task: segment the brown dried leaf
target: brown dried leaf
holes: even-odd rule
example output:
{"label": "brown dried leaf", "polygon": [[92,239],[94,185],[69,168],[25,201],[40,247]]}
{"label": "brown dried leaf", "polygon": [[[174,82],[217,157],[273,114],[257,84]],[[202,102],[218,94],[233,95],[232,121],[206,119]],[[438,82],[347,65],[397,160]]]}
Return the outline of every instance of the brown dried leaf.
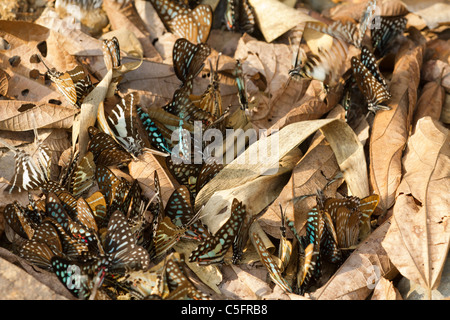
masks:
{"label": "brown dried leaf", "polygon": [[139,156],[138,161],[133,161],[128,165],[130,174],[133,178],[138,180],[142,188],[144,193],[147,198],[151,199],[155,193],[154,180],[154,171],[156,170],[158,173],[163,201],[165,204],[175,189],[176,187],[172,182],[170,178],[166,172],[168,172],[158,161],[151,153],[146,152]]}
{"label": "brown dried leaf", "polygon": [[404,4],[409,11],[413,12],[421,17],[425,20],[427,24],[430,29],[435,28],[441,24],[450,22],[450,5],[448,2],[437,0],[403,0]]}
{"label": "brown dried leaf", "polygon": [[[288,72],[290,68],[291,54],[289,47],[283,44],[269,44],[255,39],[245,34],[240,40],[235,55],[235,59],[240,59],[242,63],[243,73],[245,75],[248,94],[250,103],[255,98],[257,105],[249,111],[249,115],[252,121],[257,120],[266,119],[274,106],[279,107],[277,103],[285,92],[289,77]],[[271,121],[277,121],[280,115],[276,119],[272,113]],[[284,107],[284,113],[288,113],[286,109],[291,101],[288,101],[287,106]]]}
{"label": "brown dried leaf", "polygon": [[372,295],[371,300],[403,300],[399,292],[394,286],[392,282],[387,279],[383,277],[381,277],[381,278],[377,284]]}
{"label": "brown dried leaf", "polygon": [[67,129],[71,127],[73,123],[75,115],[79,113],[79,109],[72,107],[65,107],[47,103],[33,105],[35,104],[24,101],[0,101],[0,106],[2,110],[2,113],[0,117],[0,130],[21,131],[33,130],[34,126],[38,128],[54,128]]}
{"label": "brown dried leaf", "polygon": [[134,33],[141,43],[145,57],[151,61],[162,62],[162,59],[160,55],[153,45],[150,36],[150,34],[145,24],[142,20],[135,8],[133,2],[129,2],[123,6],[115,1],[105,0],[103,4],[113,30],[122,29],[126,29]]}
{"label": "brown dried leaf", "polygon": [[393,110],[377,112],[373,123],[372,132],[370,139],[370,178],[372,187],[375,193],[380,195],[380,202],[377,206],[385,211],[394,204],[395,196],[395,192],[400,182],[402,173],[401,166],[401,158],[404,147],[406,143],[412,118],[412,112],[415,106],[417,99],[417,90],[420,79],[420,70],[424,48],[422,38],[415,42],[408,40],[403,45],[398,53],[390,86],[392,97],[388,104]]}
{"label": "brown dried leaf", "polygon": [[7,96],[9,84],[9,76],[6,72],[1,69],[0,70],[0,95],[3,96]]}
{"label": "brown dried leaf", "polygon": [[411,137],[403,161],[405,174],[397,192],[398,196],[394,208],[391,227],[383,242],[383,246],[388,254],[391,261],[406,278],[428,289],[429,293],[439,285],[440,277],[448,251],[450,242],[450,230],[448,226],[448,214],[450,210],[450,204],[448,196],[450,169],[450,146],[449,131],[438,122],[426,117],[418,121],[415,133]]}
{"label": "brown dried leaf", "polygon": [[428,116],[435,120],[439,120],[442,109],[445,99],[445,91],[443,87],[437,82],[429,82],[424,85],[421,95],[417,103],[414,117],[413,126],[415,128],[417,121],[422,118]]}
{"label": "brown dried leaf", "polygon": [[249,2],[254,9],[256,17],[257,24],[267,42],[271,42],[302,22],[311,21],[315,21],[315,19],[299,10],[294,9],[279,1],[273,0],[250,0]]}
{"label": "brown dried leaf", "polygon": [[393,278],[397,273],[386,252],[381,245],[381,243],[385,236],[390,226],[390,221],[386,221],[373,232],[350,256],[325,285],[312,293],[312,298],[320,300],[365,300],[375,287],[381,277],[385,277],[389,279]]}
{"label": "brown dried leaf", "polygon": [[[340,170],[332,149],[322,133],[318,133],[308,150],[294,168],[290,179],[278,197],[259,220],[265,231],[274,237],[279,238],[281,222],[279,208],[280,203],[290,221],[295,221],[295,226],[297,230],[301,230],[306,222],[306,213],[316,204],[314,197],[300,198],[305,195],[315,194],[318,189],[323,190],[328,181],[334,178]],[[345,110],[341,107],[332,110],[327,118],[332,119],[343,119]],[[333,183],[325,191],[325,195],[334,196],[340,183]]]}

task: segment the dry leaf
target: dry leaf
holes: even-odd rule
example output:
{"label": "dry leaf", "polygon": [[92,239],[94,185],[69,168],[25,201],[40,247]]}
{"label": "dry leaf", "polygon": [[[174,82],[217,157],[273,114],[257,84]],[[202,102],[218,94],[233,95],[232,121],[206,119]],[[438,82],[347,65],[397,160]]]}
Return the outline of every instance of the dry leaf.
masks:
{"label": "dry leaf", "polygon": [[142,188],[144,193],[147,198],[152,199],[155,190],[154,183],[154,175],[155,169],[158,173],[158,176],[160,183],[162,199],[165,206],[167,202],[176,187],[172,182],[167,173],[167,170],[162,167],[154,155],[150,153],[146,152],[139,156],[138,160],[130,162],[129,166],[129,170],[130,174],[133,178],[138,180]]}
{"label": "dry leaf", "polygon": [[249,3],[253,6],[255,13],[258,26],[262,32],[266,41],[271,42],[302,22],[311,21],[315,21],[315,19],[300,11],[292,8],[279,1],[273,0],[250,0]]}
{"label": "dry leaf", "polygon": [[[279,205],[281,205],[288,219],[295,222],[295,226],[297,230],[301,230],[306,222],[306,215],[312,207],[316,205],[314,197],[301,198],[306,195],[316,194],[317,190],[323,190],[328,181],[332,180],[340,170],[332,149],[322,133],[318,135],[311,144],[308,150],[299,162],[294,167],[290,180],[284,187],[279,196],[262,216],[258,219],[265,231],[275,238],[279,238],[281,221]],[[334,196],[340,183],[333,183],[324,191],[326,195]],[[343,110],[337,108],[332,111],[328,117],[330,119],[340,118],[343,114]]]}
{"label": "dry leaf", "polygon": [[402,300],[402,298],[400,294],[396,288],[394,286],[392,282],[383,277],[381,277],[376,286],[372,295],[371,300]]}
{"label": "dry leaf", "polygon": [[387,221],[380,226],[362,243],[359,246],[336,272],[327,283],[313,293],[312,294],[313,299],[326,300],[365,300],[375,287],[378,281],[383,277],[390,279],[397,273],[386,252],[381,245],[381,242],[384,238],[390,226],[390,221]]}
{"label": "dry leaf", "polygon": [[78,109],[74,107],[63,107],[63,106],[46,103],[42,104],[38,103],[34,104],[26,101],[0,101],[2,112],[0,119],[0,130],[21,131],[33,130],[34,127],[39,128],[60,128],[69,129],[73,123],[75,115],[79,113]]}
{"label": "dry leaf", "polygon": [[446,23],[450,22],[450,4],[437,0],[403,0],[403,2],[409,11],[413,12],[421,17],[425,20],[427,24],[430,29],[437,27],[440,23]]}
{"label": "dry leaf", "polygon": [[124,28],[134,33],[141,43],[143,49],[144,57],[148,58],[151,61],[162,62],[162,58],[154,47],[150,38],[150,34],[141,18],[137,12],[132,1],[128,2],[123,8],[120,4],[110,0],[105,0],[103,4],[108,15],[109,20],[112,26],[112,29],[115,30]]}
{"label": "dry leaf", "polygon": [[450,230],[448,226],[448,213],[450,209],[450,203],[448,198],[450,167],[450,148],[448,130],[437,122],[428,117],[419,120],[414,135],[410,138],[403,162],[405,173],[403,180],[397,191],[398,196],[394,208],[391,228],[383,241],[383,245],[391,260],[401,273],[410,280],[431,291],[439,285],[441,272],[449,249],[450,237]]}
{"label": "dry leaf", "polygon": [[401,166],[401,157],[409,132],[412,119],[412,112],[415,106],[417,99],[417,89],[420,79],[420,70],[424,46],[421,38],[415,42],[408,40],[399,51],[390,85],[390,89],[392,96],[388,104],[393,110],[378,112],[375,117],[370,140],[370,178],[372,187],[375,193],[380,195],[380,202],[377,206],[385,211],[394,204],[395,196],[395,192],[400,182],[402,173]]}
{"label": "dry leaf", "polygon": [[428,116],[435,120],[439,120],[445,99],[445,91],[443,87],[437,82],[427,82],[424,86],[420,97],[418,101],[416,106],[416,110],[414,116],[413,127],[415,128],[418,120],[424,117]]}

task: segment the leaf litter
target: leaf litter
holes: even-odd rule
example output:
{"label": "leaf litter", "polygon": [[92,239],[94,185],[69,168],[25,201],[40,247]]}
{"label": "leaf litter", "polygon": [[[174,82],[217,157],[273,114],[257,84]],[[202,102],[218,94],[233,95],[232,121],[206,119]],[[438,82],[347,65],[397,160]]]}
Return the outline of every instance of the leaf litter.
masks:
{"label": "leaf litter", "polygon": [[[226,128],[259,130],[255,140],[249,138],[239,147],[233,142],[242,135],[226,138],[220,152],[231,159],[200,187],[194,167],[183,182],[168,160],[169,155],[157,150],[156,145],[144,137],[145,151],[109,167],[125,185],[137,181],[143,198],[143,225],[157,226],[157,212],[168,215],[171,197],[183,185],[194,193],[190,201],[191,209],[212,235],[220,234],[236,214],[235,199],[245,208],[246,216],[231,250],[210,252],[220,263],[191,261],[192,253],[202,243],[214,243],[213,236],[208,240],[176,239],[161,259],[151,259],[151,266],[139,275],[128,269],[115,288],[106,279],[102,286],[91,284],[86,298],[107,299],[149,298],[276,299],[403,299],[396,285],[403,277],[424,287],[429,298],[439,284],[448,281],[443,271],[450,241],[448,226],[449,203],[445,196],[449,179],[448,147],[449,71],[448,18],[433,0],[420,8],[412,1],[319,2],[312,8],[270,0],[244,2],[253,9],[254,21],[234,21],[237,25],[229,32],[224,21],[227,6],[215,4],[208,43],[212,53],[194,76],[189,98],[200,97],[212,82],[216,70]],[[1,233],[1,258],[14,263],[19,262],[36,278],[44,277],[29,267],[34,262],[19,248],[32,239],[23,239],[7,219],[12,202],[17,201],[17,205],[33,210],[49,196],[48,191],[8,191],[17,176],[17,154],[23,151],[31,155],[40,170],[44,169],[36,157],[40,146],[47,145],[52,152],[52,165],[48,168],[51,178],[60,182],[75,149],[83,156],[92,150],[90,126],[113,127],[105,115],[110,115],[114,105],[104,103],[113,95],[120,99],[133,92],[139,96],[139,106],[156,120],[164,138],[171,142],[177,123],[193,133],[194,125],[181,114],[164,114],[163,108],[176,98],[175,92],[187,85],[174,71],[173,48],[178,38],[177,29],[167,30],[164,16],[146,0],[129,1],[124,4],[111,0],[104,0],[101,8],[79,6],[82,19],[50,4],[38,7],[40,15],[25,21],[24,16],[0,13],[8,20],[0,20],[0,94],[3,113],[0,118],[1,158],[2,167],[0,185]],[[368,92],[356,85],[350,59],[354,56],[363,60],[360,47],[345,43],[345,56],[331,58],[326,54],[342,40],[343,33],[360,27],[363,12],[373,3],[385,26],[402,16],[407,16],[407,23],[385,48],[373,41],[377,29],[368,28],[361,41],[375,52],[376,63],[388,84],[390,100],[382,102],[389,108],[367,113]],[[333,233],[341,230],[330,206],[321,210],[321,191],[328,201],[363,200],[371,194],[379,195],[379,201],[362,223],[363,210],[347,209],[359,214],[356,243],[349,248],[340,247]],[[42,62],[63,73],[81,64],[94,85],[78,105],[72,105],[48,76],[48,71]],[[122,65],[109,70],[104,62],[103,39],[119,38]],[[314,211],[325,225],[316,245],[307,246]],[[281,209],[287,219],[286,235],[293,248],[290,256],[280,256],[283,240]],[[42,282],[66,297],[73,298],[64,286],[53,286],[51,278],[58,284],[55,274],[47,272]],[[245,160],[269,150],[273,144],[277,149],[276,153],[249,164]],[[239,87],[235,66],[236,58],[242,63],[242,80],[246,89]],[[102,187],[99,179],[83,197],[87,199]],[[271,259],[263,259],[256,238],[261,240]],[[330,27],[319,32],[308,28],[308,22]],[[139,134],[145,136],[144,123],[134,115]],[[329,87],[322,76],[335,76],[339,82]],[[235,256],[234,247],[239,240],[243,241],[239,260]],[[311,247],[321,263],[310,264]],[[241,110],[242,94],[247,98],[248,108]],[[297,65],[302,71],[300,77],[293,75],[292,70]],[[137,241],[140,245],[152,236],[146,233]],[[186,225],[163,225],[166,228],[191,228]],[[333,254],[327,249],[330,242],[337,246]],[[295,44],[299,44],[300,58],[296,60]],[[195,10],[186,6],[183,12],[192,15]],[[101,166],[95,154],[94,172]],[[178,265],[180,272],[172,271],[171,265]],[[221,50],[218,69],[213,69]],[[122,148],[117,135],[115,148]],[[90,209],[101,213],[101,205]]]}

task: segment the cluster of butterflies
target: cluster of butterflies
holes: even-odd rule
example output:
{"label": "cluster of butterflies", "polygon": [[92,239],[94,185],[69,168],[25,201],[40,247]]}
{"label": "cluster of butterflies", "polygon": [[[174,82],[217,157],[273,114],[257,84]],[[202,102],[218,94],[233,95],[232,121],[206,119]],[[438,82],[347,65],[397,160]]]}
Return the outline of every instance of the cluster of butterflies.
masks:
{"label": "cluster of butterflies", "polygon": [[[9,204],[4,213],[7,223],[19,237],[16,242],[18,255],[42,268],[53,271],[74,296],[85,299],[94,296],[99,288],[107,288],[107,293],[114,297],[150,298],[155,296],[162,298],[208,298],[194,287],[183,270],[183,257],[167,258],[171,248],[181,239],[200,241],[188,260],[201,264],[220,263],[231,246],[238,261],[246,242],[240,240],[242,226],[251,224],[243,204],[236,199],[232,204],[230,219],[212,236],[200,220],[200,212],[194,213],[193,202],[198,191],[222,169],[223,165],[215,162],[189,163],[174,163],[171,156],[166,157],[167,167],[181,186],[173,192],[165,207],[162,200],[158,177],[156,171],[154,179],[156,201],[146,200],[137,181],[129,182],[115,175],[110,167],[122,168],[142,154],[147,147],[137,125],[139,119],[152,147],[167,155],[172,154],[174,144],[170,139],[174,128],[192,125],[197,120],[220,127],[223,116],[217,70],[211,69],[211,82],[203,95],[192,98],[193,79],[199,74],[211,49],[205,44],[194,44],[185,39],[178,39],[174,46],[173,58],[175,73],[182,82],[181,88],[175,91],[173,100],[163,108],[164,116],[174,120],[167,125],[143,110],[137,103],[138,97],[134,92],[118,99],[105,118],[105,124],[100,124],[101,130],[92,126],[87,129],[90,139],[85,156],[76,151],[57,179],[50,177],[52,152],[39,138],[35,128],[36,152],[32,155],[10,146],[15,156],[15,171],[8,191],[15,189],[22,191],[40,190],[45,195],[37,201],[31,195],[29,205],[23,206],[16,202]],[[87,72],[81,66],[63,73],[47,67],[50,78],[65,97],[75,106],[80,106],[93,87]],[[114,38],[103,43],[106,68],[119,68],[121,64],[119,42]],[[150,264],[163,258],[164,262],[162,269],[150,269]],[[95,186],[99,189],[89,196],[84,196]],[[182,148],[193,148],[193,143]],[[156,271],[158,281],[153,282]]]}
{"label": "cluster of butterflies", "polygon": [[[152,2],[167,27],[175,32],[186,32],[173,45],[173,65],[176,76],[181,82],[171,101],[162,108],[144,110],[139,104],[137,94],[132,92],[115,100],[99,127],[88,127],[90,141],[85,156],[75,152],[57,180],[51,177],[51,150],[38,139],[36,130],[36,153],[32,155],[13,147],[16,164],[9,192],[15,188],[20,191],[39,190],[45,195],[39,199],[31,198],[28,206],[22,206],[16,202],[7,205],[4,214],[7,224],[19,237],[15,243],[18,255],[41,268],[53,271],[74,296],[85,299],[94,297],[98,290],[104,290],[114,298],[133,298],[204,299],[209,297],[193,286],[184,269],[184,258],[172,252],[172,248],[182,239],[199,242],[187,259],[202,265],[223,262],[228,250],[232,250],[231,263],[238,264],[250,238],[273,281],[287,291],[303,293],[320,274],[322,256],[338,264],[344,259],[346,252],[357,244],[359,227],[367,221],[378,203],[378,197],[335,199],[316,198],[318,205],[308,215],[306,236],[300,237],[293,226],[282,214],[281,240],[278,260],[273,258],[257,233],[250,233],[250,227],[258,215],[250,215],[241,201],[233,199],[230,217],[213,235],[201,221],[202,210],[194,212],[194,201],[199,191],[223,169],[224,165],[203,159],[199,164],[194,158],[199,152],[195,139],[184,139],[183,130],[192,131],[195,121],[201,121],[205,128],[225,129],[228,110],[223,109],[219,86],[218,58],[214,69],[210,60],[211,82],[201,96],[193,96],[194,80],[200,73],[211,50],[206,42],[212,20],[211,9],[197,3]],[[145,198],[137,180],[130,182],[113,173],[111,167],[123,168],[150,148],[165,154],[167,168],[179,185],[164,206],[157,171],[154,175],[155,198]],[[347,48],[342,39],[353,39],[356,33],[354,25],[337,24],[326,28],[312,23],[308,26],[333,35],[341,45],[333,47],[330,52],[322,51],[320,57],[307,55],[306,63],[295,67],[290,73],[310,77],[321,75],[317,68],[332,69],[332,56],[346,54]],[[46,66],[48,76],[72,105],[79,107],[94,87],[86,70],[81,65],[63,73]],[[361,49],[361,60],[354,58],[352,62],[356,83],[367,83],[371,85],[362,91],[371,92],[374,80],[386,89],[386,84],[376,67],[374,56],[364,45]],[[247,1],[227,1],[227,24],[230,29],[253,30],[254,16]],[[292,244],[286,237],[286,225],[291,228],[298,243],[299,263],[297,281],[295,287],[282,277],[291,259]],[[109,70],[121,68],[120,43],[114,38],[103,42],[105,64]],[[241,108],[246,109],[248,104],[241,62],[237,60],[234,72]],[[378,52],[384,52],[393,29],[386,28],[391,31],[372,35]],[[376,109],[382,101],[378,92],[375,97],[366,95],[370,106]],[[337,81],[334,74],[324,72],[323,82],[331,86]],[[180,132],[178,144],[171,140],[176,129]],[[360,46],[362,39],[360,35],[353,43]],[[99,189],[86,197],[93,187]],[[173,161],[177,157],[190,161]],[[184,25],[194,23],[189,29]]]}
{"label": "cluster of butterflies", "polygon": [[[344,100],[343,104],[347,109],[350,104],[351,94],[353,87],[357,87],[364,97],[369,111],[375,112],[379,110],[390,110],[388,106],[383,105],[391,98],[386,82],[379,70],[376,61],[386,55],[392,47],[393,40],[405,30],[407,19],[403,16],[375,16],[376,0],[370,1],[359,22],[359,27],[350,21],[344,23],[336,21],[329,25],[318,22],[308,22],[305,27],[305,31],[311,29],[329,35],[333,38],[333,45],[329,48],[319,48],[318,53],[304,52],[300,46],[293,59],[293,67],[289,72],[290,76],[315,79],[323,82],[325,88],[328,89],[337,85],[342,77],[346,78]],[[361,50],[360,57],[355,56],[351,58],[351,74],[348,78],[345,73],[345,62],[350,44]],[[372,50],[364,43],[366,32],[370,28],[370,39]]]}
{"label": "cluster of butterflies", "polygon": [[[298,233],[292,221],[288,220],[280,206],[281,216],[280,239],[277,260],[270,254],[258,234],[252,234],[253,238],[262,262],[266,266],[272,281],[288,292],[302,294],[306,292],[321,278],[323,261],[338,265],[342,263],[359,243],[360,230],[365,225],[370,222],[370,218],[379,201],[379,196],[374,194],[362,199],[353,196],[340,199],[325,197],[322,192],[318,191],[316,197],[317,204],[307,213],[306,228],[306,234],[302,236]],[[294,235],[294,242],[290,241],[286,235],[287,226]],[[292,251],[296,244],[297,252]],[[288,269],[291,265],[293,268]]]}

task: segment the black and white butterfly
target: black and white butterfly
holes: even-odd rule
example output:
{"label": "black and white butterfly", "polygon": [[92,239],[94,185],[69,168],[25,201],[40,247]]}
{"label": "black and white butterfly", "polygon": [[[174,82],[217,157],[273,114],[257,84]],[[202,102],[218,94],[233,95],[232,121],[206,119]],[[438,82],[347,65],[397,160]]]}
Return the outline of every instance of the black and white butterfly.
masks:
{"label": "black and white butterfly", "polygon": [[352,57],[351,62],[352,71],[358,87],[363,94],[367,102],[369,111],[375,112],[378,110],[390,110],[390,107],[382,105],[383,102],[387,101],[392,97],[388,90],[386,82],[381,75],[376,64],[376,59],[367,47],[363,47],[361,53],[361,61],[356,57]]}
{"label": "black and white butterfly", "polygon": [[136,126],[138,116],[136,106],[138,97],[136,93],[133,92],[128,94],[118,103],[114,106],[107,118],[107,121],[116,138],[119,142],[128,152],[136,157],[143,153],[144,145],[143,141],[139,134],[138,128]]}
{"label": "black and white butterfly", "polygon": [[374,53],[379,57],[383,57],[388,52],[391,47],[392,42],[398,35],[402,34],[406,27],[407,19],[402,16],[397,17],[380,17],[380,24],[379,28],[374,28],[371,30],[372,42],[372,46],[374,49]]}
{"label": "black and white butterfly", "polygon": [[299,46],[295,56],[293,69],[289,70],[289,76],[294,77],[298,76],[305,78],[314,79],[323,82],[325,88],[332,87],[338,84],[345,70],[345,62],[348,51],[348,46],[346,42],[338,38],[335,38],[332,45],[327,48],[319,48],[317,54],[310,52],[305,53],[305,51]]}
{"label": "black and white butterfly", "polygon": [[250,4],[248,0],[227,0],[226,10],[224,15],[227,29],[231,31],[239,31],[243,33],[251,34],[255,30],[256,22],[254,10]]}

